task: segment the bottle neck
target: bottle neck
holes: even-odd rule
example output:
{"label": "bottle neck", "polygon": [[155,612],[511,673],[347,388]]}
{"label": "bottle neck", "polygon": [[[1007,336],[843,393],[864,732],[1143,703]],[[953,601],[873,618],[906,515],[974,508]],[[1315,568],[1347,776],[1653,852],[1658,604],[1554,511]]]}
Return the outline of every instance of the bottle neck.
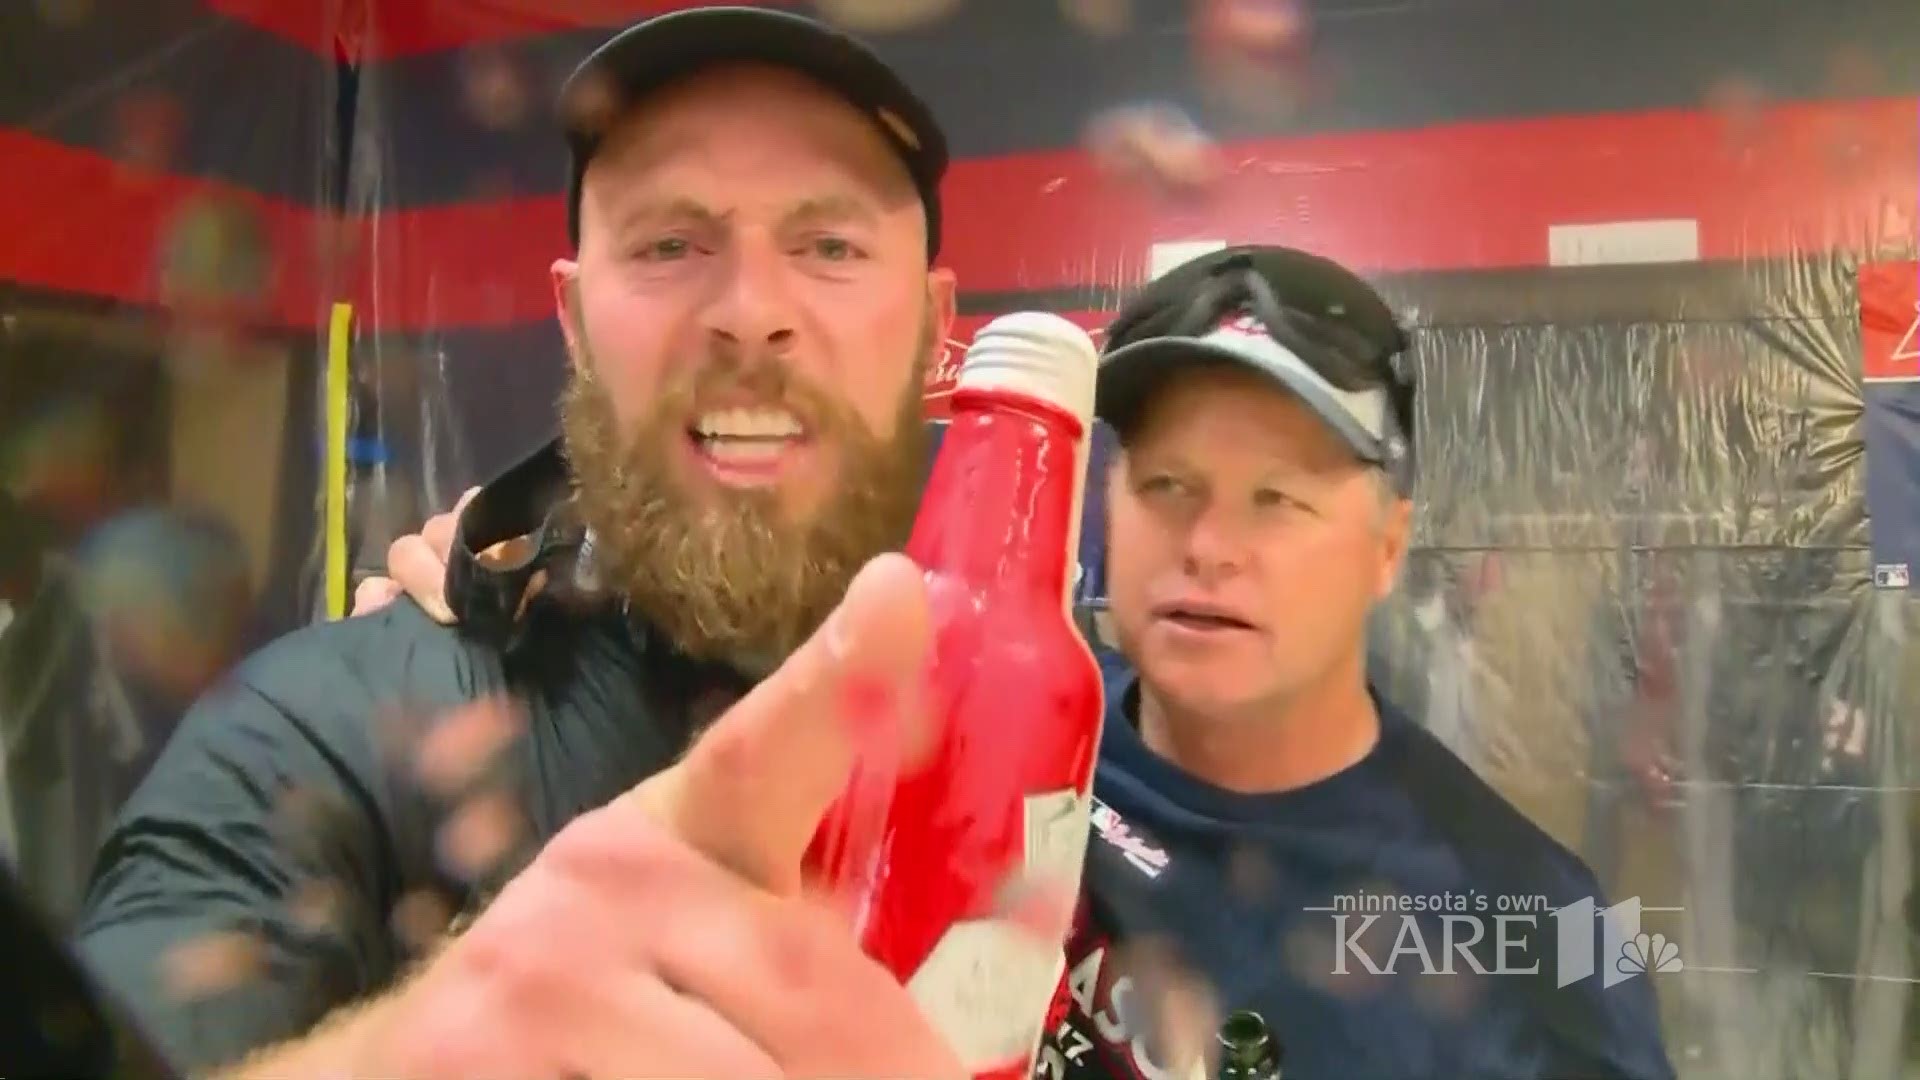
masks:
{"label": "bottle neck", "polygon": [[951,418],[907,550],[922,566],[948,573],[978,586],[1018,587],[1055,604],[1062,603],[1073,563],[1082,466],[1078,449],[1084,433],[1077,419],[1049,405],[1008,394],[958,391],[953,398]]}

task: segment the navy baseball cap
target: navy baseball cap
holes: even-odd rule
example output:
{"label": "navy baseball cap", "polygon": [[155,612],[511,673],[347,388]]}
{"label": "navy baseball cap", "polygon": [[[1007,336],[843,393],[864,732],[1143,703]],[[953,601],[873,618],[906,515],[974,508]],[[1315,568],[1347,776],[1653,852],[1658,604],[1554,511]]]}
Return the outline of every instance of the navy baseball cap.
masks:
{"label": "navy baseball cap", "polygon": [[[949,163],[946,137],[929,109],[879,57],[861,42],[816,20],[788,12],[740,6],[689,9],[648,19],[619,33],[587,57],[566,82],[561,94],[563,125],[571,156],[568,208],[569,239],[577,248],[582,179],[608,125],[632,102],[715,66],[737,63],[759,63],[788,69],[812,78],[870,117],[907,169],[925,209],[929,260],[937,254],[941,229],[939,186]],[[611,100],[593,96],[610,91]]]}
{"label": "navy baseball cap", "polygon": [[1382,468],[1402,495],[1411,492],[1414,388],[1405,353],[1409,340],[1383,298],[1364,280],[1333,261],[1295,249],[1270,246],[1230,247],[1189,261],[1154,280],[1124,305],[1108,332],[1097,385],[1096,412],[1125,444],[1153,399],[1175,375],[1206,365],[1225,365],[1253,371],[1294,395],[1332,429],[1359,459]]}

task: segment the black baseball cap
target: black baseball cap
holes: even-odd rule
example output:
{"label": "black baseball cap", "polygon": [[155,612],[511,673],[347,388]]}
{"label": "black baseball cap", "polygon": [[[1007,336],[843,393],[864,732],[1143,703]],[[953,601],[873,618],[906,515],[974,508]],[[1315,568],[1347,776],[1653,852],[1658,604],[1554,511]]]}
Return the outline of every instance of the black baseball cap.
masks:
{"label": "black baseball cap", "polygon": [[[583,174],[610,122],[631,103],[712,67],[733,63],[759,63],[789,69],[812,78],[869,115],[906,167],[925,208],[929,259],[937,255],[940,233],[939,186],[949,162],[946,137],[928,108],[874,52],[855,39],[813,19],[794,13],[742,6],[689,9],[648,19],[622,31],[593,52],[571,75],[561,93],[563,124],[571,155],[568,212],[569,240],[577,247]],[[611,100],[590,96],[610,92]]]}
{"label": "black baseball cap", "polygon": [[1225,365],[1251,370],[1298,397],[1364,461],[1384,469],[1402,495],[1411,492],[1414,387],[1406,357],[1407,335],[1382,297],[1362,278],[1331,260],[1299,250],[1274,246],[1237,246],[1200,256],[1156,278],[1126,303],[1109,328],[1097,383],[1096,412],[1125,443],[1155,396],[1172,377],[1200,366]]}

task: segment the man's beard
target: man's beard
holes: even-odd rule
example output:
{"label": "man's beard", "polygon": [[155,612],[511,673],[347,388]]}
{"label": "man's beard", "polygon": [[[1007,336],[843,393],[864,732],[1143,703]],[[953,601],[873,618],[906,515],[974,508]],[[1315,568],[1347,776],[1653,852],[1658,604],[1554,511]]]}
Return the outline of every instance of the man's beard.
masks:
{"label": "man's beard", "polygon": [[[594,568],[604,584],[623,593],[634,611],[689,657],[725,662],[746,673],[762,674],[783,660],[823,622],[862,565],[877,554],[905,546],[927,469],[929,446],[922,405],[924,360],[918,361],[899,406],[893,436],[884,440],[835,397],[805,384],[776,363],[749,370],[728,358],[716,359],[670,385],[633,432],[621,432],[609,393],[595,378],[593,357],[583,355],[562,398],[563,434],[581,520],[593,531]],[[838,451],[832,488],[805,520],[795,520],[781,505],[776,490],[688,490],[673,467],[701,392],[745,385],[759,389],[766,403],[784,405],[801,419],[811,438]]]}

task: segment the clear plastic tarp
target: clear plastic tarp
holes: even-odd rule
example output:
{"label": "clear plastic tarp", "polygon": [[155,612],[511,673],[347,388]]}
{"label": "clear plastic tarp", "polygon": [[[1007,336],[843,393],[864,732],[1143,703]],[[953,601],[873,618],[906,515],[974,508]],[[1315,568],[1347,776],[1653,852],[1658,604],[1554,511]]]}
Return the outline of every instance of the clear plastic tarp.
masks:
{"label": "clear plastic tarp", "polygon": [[[0,358],[0,853],[14,861],[34,898],[62,921],[76,908],[97,839],[187,707],[236,657],[305,620],[316,563],[317,356],[333,269],[315,211],[333,192],[340,70],[333,60],[193,2],[166,0],[132,5],[33,0],[0,6]],[[306,17],[317,35],[322,16],[316,4]]]}
{"label": "clear plastic tarp", "polygon": [[[1639,897],[1646,927],[1677,944],[1682,968],[1656,975],[1668,1045],[1682,1076],[1802,1079],[1920,1075],[1914,767],[1920,648],[1911,571],[1920,546],[1920,14],[1908,0],[1532,2],[841,1],[816,7],[867,35],[928,98],[953,139],[944,258],[961,280],[954,353],[993,314],[1041,307],[1098,329],[1125,291],[1186,254],[1231,242],[1281,242],[1342,259],[1377,280],[1413,330],[1419,382],[1419,539],[1401,590],[1378,618],[1376,671],[1383,685],[1529,816],[1590,863],[1613,898]],[[273,630],[324,615],[326,346],[336,304],[350,305],[346,528],[351,576],[379,571],[389,540],[551,437],[565,368],[547,266],[564,252],[565,159],[549,111],[561,78],[614,26],[667,4],[605,0],[375,0],[309,5],[142,0],[137,17],[70,0],[37,0],[0,11],[1,101],[0,445],[8,561],[70,560],[119,508],[76,532],[47,526],[45,487],[22,480],[110,428],[154,479],[132,506],[217,507],[251,560],[249,603]],[[93,713],[21,706],[40,660],[35,621],[83,612],[67,639],[90,641],[100,620],[83,605],[46,607],[45,584],[1,606],[0,745],[8,763],[0,836],[66,838],[69,873],[88,834],[19,786],[62,744],[65,812],[95,815],[123,788],[95,775],[121,744]],[[1082,614],[1099,624],[1098,498],[1092,499]],[[33,359],[85,388],[74,395],[25,380]],[[142,432],[166,399],[173,439]]]}

